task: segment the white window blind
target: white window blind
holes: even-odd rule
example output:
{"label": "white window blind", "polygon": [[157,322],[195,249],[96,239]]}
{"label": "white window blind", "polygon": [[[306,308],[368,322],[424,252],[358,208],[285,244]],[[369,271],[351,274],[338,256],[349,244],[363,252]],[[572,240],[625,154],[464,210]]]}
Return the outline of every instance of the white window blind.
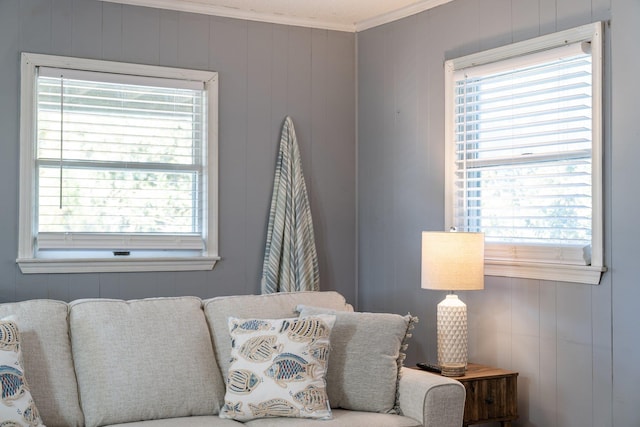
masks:
{"label": "white window blind", "polygon": [[[185,82],[165,79],[149,79],[146,83],[141,77],[41,68],[37,80],[37,126],[36,175],[38,200],[36,217],[39,249],[52,249],[61,247],[108,248],[114,244],[113,237],[119,235],[136,236],[136,238],[118,239],[116,249],[154,248],[167,249],[203,248],[203,166],[205,149],[203,137],[205,110],[203,85],[192,83],[189,89]],[[89,233],[93,238],[80,238]]]}
{"label": "white window blind", "polygon": [[603,270],[602,178],[602,23],[595,23],[445,61],[447,166],[445,215],[448,227],[453,226],[460,230],[485,233],[485,272],[492,275],[598,284]]}
{"label": "white window blind", "polygon": [[483,74],[480,70],[463,70],[455,75],[455,198],[454,219],[456,227],[468,231],[483,231],[488,242],[507,242],[587,245],[591,244],[591,164],[592,126],[591,101],[592,95],[591,54],[582,52],[580,43],[564,57],[557,58],[550,52],[534,63],[516,64],[495,64]]}

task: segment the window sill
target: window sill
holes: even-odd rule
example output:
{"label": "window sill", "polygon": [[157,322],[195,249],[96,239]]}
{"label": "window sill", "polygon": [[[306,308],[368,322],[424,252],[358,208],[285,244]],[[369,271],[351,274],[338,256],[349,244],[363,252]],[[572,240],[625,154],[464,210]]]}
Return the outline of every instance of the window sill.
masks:
{"label": "window sill", "polygon": [[46,273],[93,273],[116,272],[146,272],[179,271],[195,271],[212,270],[220,257],[157,257],[155,258],[138,258],[116,259],[111,258],[71,259],[54,259],[28,258],[16,259],[23,274]]}
{"label": "window sill", "polygon": [[489,259],[485,259],[485,275],[496,276],[522,278],[556,281],[578,283],[593,285],[599,285],[602,273],[606,271],[606,267],[561,264],[502,261]]}

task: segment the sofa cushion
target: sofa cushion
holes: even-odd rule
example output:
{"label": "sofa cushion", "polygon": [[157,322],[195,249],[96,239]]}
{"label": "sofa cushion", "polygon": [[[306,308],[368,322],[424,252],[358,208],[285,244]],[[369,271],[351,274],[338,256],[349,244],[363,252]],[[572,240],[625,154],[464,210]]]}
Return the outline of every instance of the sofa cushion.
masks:
{"label": "sofa cushion", "polygon": [[77,427],[85,425],[79,402],[76,379],[71,352],[68,322],[68,307],[65,302],[50,300],[30,300],[21,302],[0,304],[0,318],[9,318],[18,324],[21,336],[21,345],[27,382],[44,424],[50,427]]}
{"label": "sofa cushion", "polygon": [[117,423],[197,415],[216,415],[220,409],[218,403],[224,394],[224,384],[216,364],[208,329],[201,306],[201,300],[194,297],[158,298],[127,301],[102,299],[80,300],[70,303],[70,326],[73,351],[82,407],[88,427]]}
{"label": "sofa cushion", "polygon": [[333,419],[320,421],[311,419],[307,420],[290,418],[261,418],[244,423],[227,419],[222,419],[217,416],[198,416],[156,420],[112,425],[107,427],[236,427],[324,427],[422,427],[421,423],[409,417],[395,415],[353,411],[337,409],[333,411]]}
{"label": "sofa cushion", "polygon": [[198,416],[174,418],[151,420],[120,424],[114,424],[107,427],[241,427],[245,425],[237,421],[226,419],[222,419],[215,415],[213,416]]}
{"label": "sofa cushion", "polygon": [[336,320],[331,337],[331,351],[327,376],[327,392],[332,407],[361,411],[367,411],[385,413],[397,413],[397,390],[399,374],[405,356],[406,340],[410,336],[409,331],[417,319],[409,315],[403,316],[385,313],[339,312],[322,308],[299,305],[301,316],[317,315],[323,313],[336,314]]}
{"label": "sofa cushion", "polygon": [[331,419],[331,410],[327,400],[325,376],[329,352],[329,338],[335,319],[335,315],[319,315],[302,318],[272,319],[249,319],[229,318],[228,325],[232,340],[231,363],[227,378],[225,404],[220,413],[220,417],[245,421],[257,418],[278,417]]}
{"label": "sofa cushion", "polygon": [[246,423],[244,427],[346,427],[424,427],[421,423],[409,417],[391,414],[386,414],[336,409],[332,411],[333,413],[333,419],[320,421],[314,420],[290,419],[278,419],[266,418],[253,420]]}
{"label": "sofa cushion", "polygon": [[17,326],[13,321],[0,321],[0,414],[1,426],[24,427],[44,427],[38,411],[30,392],[24,373],[22,354],[20,343],[20,334]]}
{"label": "sofa cushion", "polygon": [[217,360],[220,366],[221,371],[225,377],[229,369],[229,362],[231,350],[231,341],[227,323],[229,317],[252,318],[262,318],[277,319],[297,316],[296,308],[297,304],[304,304],[328,308],[341,311],[353,311],[353,307],[347,303],[342,295],[333,291],[318,292],[314,291],[301,292],[281,293],[262,295],[246,295],[217,297],[204,301],[204,309],[211,332]]}

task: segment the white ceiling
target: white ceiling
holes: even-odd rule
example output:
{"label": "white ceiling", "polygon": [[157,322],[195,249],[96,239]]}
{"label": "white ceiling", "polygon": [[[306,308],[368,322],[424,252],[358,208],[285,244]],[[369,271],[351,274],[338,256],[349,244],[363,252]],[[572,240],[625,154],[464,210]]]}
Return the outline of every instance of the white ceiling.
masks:
{"label": "white ceiling", "polygon": [[103,0],[111,2],[152,7],[244,19],[308,27],[355,32],[396,20],[446,3],[452,0]]}

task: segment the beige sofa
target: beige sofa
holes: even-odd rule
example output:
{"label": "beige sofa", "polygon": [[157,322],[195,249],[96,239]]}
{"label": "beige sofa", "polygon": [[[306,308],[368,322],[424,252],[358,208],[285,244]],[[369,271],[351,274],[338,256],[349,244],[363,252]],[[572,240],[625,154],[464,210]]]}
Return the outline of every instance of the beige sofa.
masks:
{"label": "beige sofa", "polygon": [[[340,294],[333,292],[303,292],[256,296],[252,295],[223,297],[204,300],[194,297],[160,298],[127,301],[104,299],[85,299],[68,303],[51,300],[37,300],[0,304],[0,319],[12,319],[19,327],[26,380],[43,422],[47,427],[110,426],[146,427],[221,427],[243,425],[237,421],[219,418],[218,414],[225,403],[225,370],[228,366],[231,348],[227,322],[228,317],[273,319],[298,316],[296,309],[300,304],[342,311],[353,311]],[[383,413],[333,408],[331,420],[312,420],[296,418],[262,418],[247,422],[246,426],[401,427],[423,426],[436,427],[459,427],[462,423],[465,392],[460,382],[412,369],[402,368],[396,391],[399,413]],[[373,377],[377,374],[364,366],[362,371]]]}

